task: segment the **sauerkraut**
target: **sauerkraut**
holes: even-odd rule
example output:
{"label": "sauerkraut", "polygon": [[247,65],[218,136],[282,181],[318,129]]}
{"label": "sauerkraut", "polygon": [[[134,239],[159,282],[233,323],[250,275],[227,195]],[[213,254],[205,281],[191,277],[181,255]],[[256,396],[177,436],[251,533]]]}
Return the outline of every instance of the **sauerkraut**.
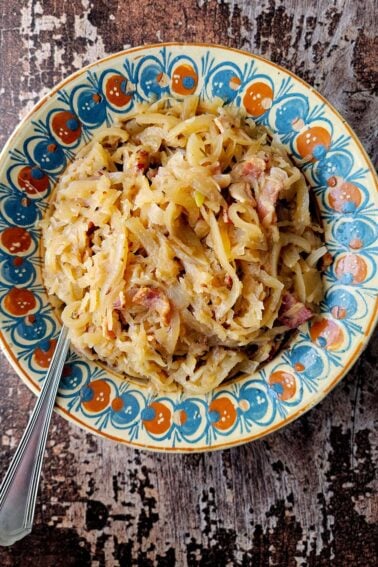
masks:
{"label": "sauerkraut", "polygon": [[284,335],[311,317],[322,298],[323,290],[317,263],[326,251],[321,239],[321,227],[311,218],[309,190],[304,177],[266,128],[257,125],[238,108],[222,105],[221,101],[204,102],[193,96],[182,101],[166,98],[150,105],[140,105],[119,124],[102,130],[81,150],[63,174],[53,194],[50,208],[42,224],[44,248],[43,276],[48,293],[57,297],[63,306],[61,315],[74,347],[91,359],[103,361],[126,378],[143,379],[160,392],[181,388],[190,393],[206,393],[226,379],[241,373],[250,373],[275,353]]}

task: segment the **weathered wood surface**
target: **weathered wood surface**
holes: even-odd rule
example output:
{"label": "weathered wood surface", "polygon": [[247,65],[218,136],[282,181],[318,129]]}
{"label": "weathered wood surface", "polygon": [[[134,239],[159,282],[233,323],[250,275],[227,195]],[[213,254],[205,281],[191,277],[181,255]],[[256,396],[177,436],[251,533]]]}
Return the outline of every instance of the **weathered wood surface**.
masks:
{"label": "weathered wood surface", "polygon": [[[267,438],[242,447],[218,453],[182,456],[150,454],[136,451],[93,436],[54,415],[32,536],[8,549],[0,548],[0,566],[43,566],[129,565],[187,566],[364,566],[377,566],[377,494],[376,475],[377,437],[374,431],[374,411],[377,406],[377,340],[371,344],[346,379],[314,410],[283,430]],[[25,112],[58,81],[84,64],[131,45],[176,40],[216,42],[255,51],[287,67],[319,89],[353,125],[373,160],[377,162],[377,146],[373,139],[377,129],[377,37],[377,4],[372,0],[247,1],[139,0],[122,2],[114,0],[0,1],[0,143],[4,142]],[[35,400],[1,356],[0,446],[0,474],[4,473]]]}

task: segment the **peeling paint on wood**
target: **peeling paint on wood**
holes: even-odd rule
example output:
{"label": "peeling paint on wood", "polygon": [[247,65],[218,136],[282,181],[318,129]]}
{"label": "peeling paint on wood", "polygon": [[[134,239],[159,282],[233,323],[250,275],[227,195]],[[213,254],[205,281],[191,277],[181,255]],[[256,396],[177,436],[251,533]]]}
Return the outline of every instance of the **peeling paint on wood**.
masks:
{"label": "peeling paint on wood", "polygon": [[[47,451],[33,534],[9,549],[0,549],[0,566],[131,566],[215,566],[344,567],[348,565],[368,567],[377,565],[378,511],[376,470],[377,438],[374,420],[377,403],[377,343],[375,339],[343,382],[315,409],[280,432],[245,446],[213,454],[183,455],[148,454],[101,440],[54,416]],[[22,116],[58,81],[85,64],[129,46],[155,42],[179,40],[219,43],[253,51],[286,66],[320,90],[351,123],[376,164],[378,151],[374,140],[378,123],[376,94],[378,81],[376,28],[377,10],[374,0],[299,1],[195,0],[143,0],[119,2],[115,0],[23,0],[16,2],[0,2],[0,144],[4,142]],[[4,474],[13,451],[20,438],[34,400],[1,355],[0,454],[0,475]],[[169,3],[169,19],[165,14]]]}

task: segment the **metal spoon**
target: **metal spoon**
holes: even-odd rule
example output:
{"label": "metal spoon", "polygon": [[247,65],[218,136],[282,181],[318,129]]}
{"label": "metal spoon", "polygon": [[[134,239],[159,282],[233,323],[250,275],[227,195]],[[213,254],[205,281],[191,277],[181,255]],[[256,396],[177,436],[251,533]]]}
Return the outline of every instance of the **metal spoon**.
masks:
{"label": "metal spoon", "polygon": [[59,384],[69,345],[69,340],[67,336],[67,330],[64,326],[60,333],[56,348],[40,394],[22,438],[0,487],[0,546],[8,546],[28,535],[32,529],[35,507],[44,452],[46,444],[49,426]]}

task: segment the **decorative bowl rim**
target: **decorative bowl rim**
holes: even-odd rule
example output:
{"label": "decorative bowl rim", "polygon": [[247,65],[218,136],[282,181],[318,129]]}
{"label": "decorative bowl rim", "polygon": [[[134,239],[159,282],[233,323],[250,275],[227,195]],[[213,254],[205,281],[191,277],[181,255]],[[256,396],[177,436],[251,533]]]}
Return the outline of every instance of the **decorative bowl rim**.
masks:
{"label": "decorative bowl rim", "polygon": [[[278,64],[262,56],[244,50],[217,44],[202,42],[162,42],[133,47],[113,53],[86,65],[69,75],[51,88],[33,107],[21,120],[11,134],[0,152],[0,163],[5,160],[10,149],[22,135],[22,131],[36,112],[42,107],[61,89],[88,71],[113,59],[120,58],[141,51],[163,48],[195,48],[218,49],[235,53],[261,62],[268,67],[272,67],[289,76],[318,98],[341,122],[360,151],[373,178],[376,191],[378,187],[378,177],[374,167],[363,145],[352,128],[335,107],[316,89],[294,73]],[[61,406],[56,405],[54,409],[67,420],[77,424],[88,431],[138,449],[142,449],[157,452],[168,452],[183,453],[211,451],[225,449],[240,445],[265,436],[287,425],[319,403],[342,379],[355,363],[366,347],[378,321],[378,300],[376,297],[375,306],[360,342],[346,363],[332,380],[322,388],[302,407],[295,412],[266,428],[253,434],[228,441],[226,436],[223,443],[214,445],[196,444],[191,447],[163,446],[156,443],[151,445],[119,437],[98,429]],[[27,386],[37,395],[41,387],[29,376],[18,362],[0,329],[0,346],[8,361]]]}

